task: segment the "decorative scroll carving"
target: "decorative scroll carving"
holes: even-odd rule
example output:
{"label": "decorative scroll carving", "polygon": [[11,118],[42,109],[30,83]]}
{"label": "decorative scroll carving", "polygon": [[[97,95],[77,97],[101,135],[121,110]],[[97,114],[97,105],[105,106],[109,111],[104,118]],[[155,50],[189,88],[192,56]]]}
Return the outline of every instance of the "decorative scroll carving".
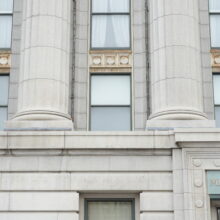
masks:
{"label": "decorative scroll carving", "polygon": [[11,58],[10,53],[6,52],[0,52],[0,69],[10,68],[11,64]]}
{"label": "decorative scroll carving", "polygon": [[101,50],[102,51],[90,51],[90,62],[89,64],[90,68],[100,69],[105,68],[110,68],[108,69],[117,68],[122,69],[127,68],[131,68],[132,66],[132,56],[131,51],[117,51],[113,50],[109,51],[105,51]]}

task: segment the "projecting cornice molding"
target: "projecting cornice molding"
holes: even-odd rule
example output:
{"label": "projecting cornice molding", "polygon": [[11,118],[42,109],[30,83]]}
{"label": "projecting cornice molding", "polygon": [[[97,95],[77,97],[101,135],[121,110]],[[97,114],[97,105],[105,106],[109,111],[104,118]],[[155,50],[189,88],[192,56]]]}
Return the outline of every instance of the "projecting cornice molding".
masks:
{"label": "projecting cornice molding", "polygon": [[206,128],[202,129],[196,128],[195,129],[191,128],[192,129],[188,128],[184,129],[175,129],[174,131],[175,141],[178,146],[182,148],[194,148],[192,147],[198,148],[196,147],[203,148],[211,148],[211,147],[215,148],[219,148],[220,146],[220,128]]}

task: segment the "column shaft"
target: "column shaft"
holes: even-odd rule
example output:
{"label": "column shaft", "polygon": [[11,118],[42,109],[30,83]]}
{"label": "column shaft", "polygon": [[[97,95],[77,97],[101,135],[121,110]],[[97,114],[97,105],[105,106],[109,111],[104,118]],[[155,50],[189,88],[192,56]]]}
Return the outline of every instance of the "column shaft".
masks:
{"label": "column shaft", "polygon": [[[24,0],[23,7],[22,38],[21,36],[21,63],[19,81],[18,112],[14,119],[20,121],[34,121],[34,122],[47,120],[50,121],[64,121],[64,124],[56,125],[54,123],[48,126],[55,127],[59,126],[64,127],[72,127],[72,123],[68,111],[70,62],[71,14],[71,0]],[[31,127],[25,123],[25,127]],[[42,123],[38,126],[42,127]]]}
{"label": "column shaft", "polygon": [[151,70],[152,113],[149,119],[165,120],[169,119],[174,120],[193,120],[191,119],[198,120],[207,118],[203,112],[201,68],[199,24],[199,15],[198,0],[149,0],[150,26],[150,48]]}

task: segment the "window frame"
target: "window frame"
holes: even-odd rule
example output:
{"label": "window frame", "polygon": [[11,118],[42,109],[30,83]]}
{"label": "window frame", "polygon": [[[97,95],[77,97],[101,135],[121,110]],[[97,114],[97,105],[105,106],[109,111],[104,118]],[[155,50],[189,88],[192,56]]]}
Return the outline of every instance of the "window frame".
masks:
{"label": "window frame", "polygon": [[[214,110],[214,116],[216,120],[216,114],[215,107],[220,107],[220,104],[216,104],[215,101],[215,97],[214,84],[214,76],[216,75],[220,76],[220,72],[214,72],[212,75],[213,89],[213,96]],[[216,126],[217,128],[217,125]]]}
{"label": "window frame", "polygon": [[220,18],[220,11],[218,12],[212,12],[210,9],[210,0],[208,0],[209,10],[209,22],[210,36],[210,43],[211,49],[215,49],[219,50],[220,48],[220,44],[218,47],[214,47],[212,46],[212,42],[211,27],[211,16],[214,15],[218,15]]}
{"label": "window frame", "polygon": [[118,202],[122,201],[127,202],[131,202],[131,212],[132,220],[135,220],[135,198],[125,198],[125,197],[123,198],[119,197],[121,198],[114,197],[116,198],[106,197],[101,198],[99,197],[93,197],[95,198],[91,197],[93,198],[84,198],[84,220],[88,220],[89,219],[88,212],[88,203],[89,201],[96,202]]}
{"label": "window frame", "polygon": [[12,21],[11,26],[10,41],[10,47],[0,47],[0,51],[10,51],[12,47],[12,35],[13,23],[13,19],[14,5],[14,0],[12,2],[12,10],[11,12],[7,12],[3,11],[2,13],[0,10],[0,17],[7,16],[11,16]]}
{"label": "window frame", "polygon": [[[132,129],[132,78],[131,73],[125,72],[127,73],[117,73],[107,72],[109,73],[104,72],[102,73],[90,73],[89,86],[89,104],[89,131],[94,131],[96,130],[91,130],[91,111],[92,107],[125,107],[129,107],[130,109],[130,129],[125,131],[131,131]],[[104,76],[125,76],[125,75],[130,77],[130,105],[92,105],[91,101],[92,97],[92,90],[91,92],[92,84],[92,79],[91,81],[93,75]]]}
{"label": "window frame", "polygon": [[[9,98],[9,93],[10,79],[10,74],[8,73],[2,73],[1,72],[0,77],[3,76],[8,76],[8,100]],[[0,103],[0,108],[7,108],[7,114],[6,121],[8,118],[8,103],[7,101],[7,105],[1,105]],[[0,130],[1,132],[1,128]]]}
{"label": "window frame", "polygon": [[[90,50],[131,50],[132,47],[131,46],[132,37],[131,30],[131,0],[127,0],[129,1],[129,12],[103,12],[93,13],[93,7],[92,9],[93,4],[93,0],[91,0],[90,3]],[[129,17],[129,47],[101,47],[103,48],[97,47],[92,47],[92,24],[93,26],[92,19],[93,15],[106,15],[104,16],[111,15],[128,15]]]}

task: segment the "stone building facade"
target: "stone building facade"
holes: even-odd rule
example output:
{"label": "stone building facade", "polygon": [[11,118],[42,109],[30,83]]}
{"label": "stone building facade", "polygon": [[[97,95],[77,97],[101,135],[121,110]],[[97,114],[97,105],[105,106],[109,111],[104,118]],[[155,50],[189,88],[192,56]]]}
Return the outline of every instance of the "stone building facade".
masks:
{"label": "stone building facade", "polygon": [[95,219],[134,220],[220,220],[220,113],[219,109],[220,101],[220,5],[219,0],[52,0],[4,0],[0,5],[0,23],[7,22],[7,28],[0,28],[0,35],[5,31],[4,37],[0,38],[0,124],[0,200],[0,220],[36,220],[91,220]]}

